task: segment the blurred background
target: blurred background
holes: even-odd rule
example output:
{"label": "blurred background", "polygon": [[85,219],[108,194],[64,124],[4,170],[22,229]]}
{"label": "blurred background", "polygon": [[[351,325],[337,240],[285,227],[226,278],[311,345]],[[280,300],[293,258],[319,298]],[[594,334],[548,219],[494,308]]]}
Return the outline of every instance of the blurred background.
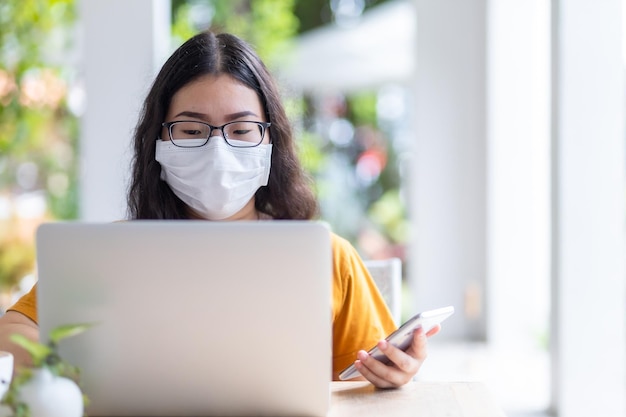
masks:
{"label": "blurred background", "polygon": [[[624,416],[625,383],[624,238],[623,233],[624,145],[622,1],[539,0],[0,0],[0,308],[2,312],[36,282],[34,232],[41,222],[71,220],[108,222],[126,218],[125,196],[131,150],[130,141],[144,95],[160,66],[173,50],[198,31],[210,29],[235,33],[252,44],[278,79],[288,111],[296,130],[299,152],[306,169],[315,179],[323,217],[338,234],[348,238],[366,259],[402,259],[404,318],[423,310],[452,304],[458,311],[433,341],[429,358],[419,375],[424,380],[484,380],[508,416]],[[587,312],[603,307],[605,325],[597,327]],[[582,391],[602,405],[592,410]],[[595,330],[595,341],[580,341]],[[594,391],[588,392],[590,379],[596,382]]]}

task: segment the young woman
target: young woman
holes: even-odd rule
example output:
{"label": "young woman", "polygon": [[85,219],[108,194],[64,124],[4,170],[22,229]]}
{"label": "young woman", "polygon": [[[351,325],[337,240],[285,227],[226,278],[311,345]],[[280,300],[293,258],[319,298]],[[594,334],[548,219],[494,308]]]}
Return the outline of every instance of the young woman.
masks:
{"label": "young woman", "polygon": [[[297,158],[292,131],[273,78],[252,48],[236,36],[206,32],[194,36],[174,52],[159,72],[147,96],[134,136],[133,174],[128,197],[130,219],[199,219],[213,221],[257,220],[309,220],[317,217],[317,204],[309,182]],[[333,324],[333,380],[343,368],[354,362],[362,375],[379,388],[398,387],[411,380],[426,357],[427,337],[439,332],[439,326],[427,334],[417,330],[409,350],[402,352],[383,340],[395,327],[388,309],[357,252],[347,241],[332,234],[333,256],[332,312]],[[33,291],[15,305],[0,321],[0,349],[6,348],[2,342],[3,328],[23,326],[32,333],[36,328],[35,296]],[[386,365],[369,356],[365,350],[376,343],[393,362]]]}

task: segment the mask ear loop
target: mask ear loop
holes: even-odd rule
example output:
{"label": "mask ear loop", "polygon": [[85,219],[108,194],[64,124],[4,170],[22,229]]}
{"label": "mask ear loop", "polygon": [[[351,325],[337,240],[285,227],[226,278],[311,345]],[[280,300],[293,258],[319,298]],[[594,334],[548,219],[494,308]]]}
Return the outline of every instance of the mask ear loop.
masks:
{"label": "mask ear loop", "polygon": [[[269,113],[269,112],[267,109],[267,105],[265,102],[264,108],[266,109],[265,112],[266,119],[269,124],[270,122],[270,126],[266,127],[264,133],[266,136],[271,126],[271,120]],[[269,142],[267,143],[272,144],[273,141],[270,135]]]}
{"label": "mask ear loop", "polygon": [[[268,144],[272,144],[273,142],[273,140],[270,134],[269,139],[269,140]],[[265,135],[267,135],[269,130],[271,126],[268,126],[265,130]]]}

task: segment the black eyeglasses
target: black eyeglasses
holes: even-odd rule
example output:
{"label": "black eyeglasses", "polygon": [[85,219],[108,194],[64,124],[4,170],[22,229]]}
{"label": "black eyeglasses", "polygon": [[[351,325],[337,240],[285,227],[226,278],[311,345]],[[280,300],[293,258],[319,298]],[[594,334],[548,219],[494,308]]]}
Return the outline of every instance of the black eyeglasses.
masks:
{"label": "black eyeglasses", "polygon": [[176,146],[187,148],[201,147],[207,144],[214,130],[219,128],[226,143],[231,146],[240,148],[255,147],[262,143],[267,128],[272,124],[268,122],[244,121],[229,122],[221,126],[213,126],[203,122],[193,121],[175,121],[162,123],[162,126],[168,129],[170,140]]}

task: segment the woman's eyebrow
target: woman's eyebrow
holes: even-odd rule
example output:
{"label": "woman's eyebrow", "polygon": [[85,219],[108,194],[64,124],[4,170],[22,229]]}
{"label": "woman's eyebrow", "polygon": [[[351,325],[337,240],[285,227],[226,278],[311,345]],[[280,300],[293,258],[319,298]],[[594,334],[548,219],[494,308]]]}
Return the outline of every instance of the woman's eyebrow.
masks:
{"label": "woman's eyebrow", "polygon": [[[245,116],[249,116],[260,117],[256,113],[248,110],[244,111],[228,114],[224,116],[226,120],[233,120],[241,118]],[[184,116],[193,118],[204,120],[209,120],[208,115],[201,113],[190,111],[183,111],[174,116],[177,117]]]}
{"label": "woman's eyebrow", "polygon": [[183,111],[174,116],[176,118],[181,116],[185,116],[198,119],[207,120],[209,117],[205,114],[196,112],[188,111]]}
{"label": "woman's eyebrow", "polygon": [[243,111],[230,114],[229,114],[224,117],[228,120],[232,120],[244,117],[245,116],[252,116],[259,117],[257,114],[251,111],[245,110],[247,111]]}

